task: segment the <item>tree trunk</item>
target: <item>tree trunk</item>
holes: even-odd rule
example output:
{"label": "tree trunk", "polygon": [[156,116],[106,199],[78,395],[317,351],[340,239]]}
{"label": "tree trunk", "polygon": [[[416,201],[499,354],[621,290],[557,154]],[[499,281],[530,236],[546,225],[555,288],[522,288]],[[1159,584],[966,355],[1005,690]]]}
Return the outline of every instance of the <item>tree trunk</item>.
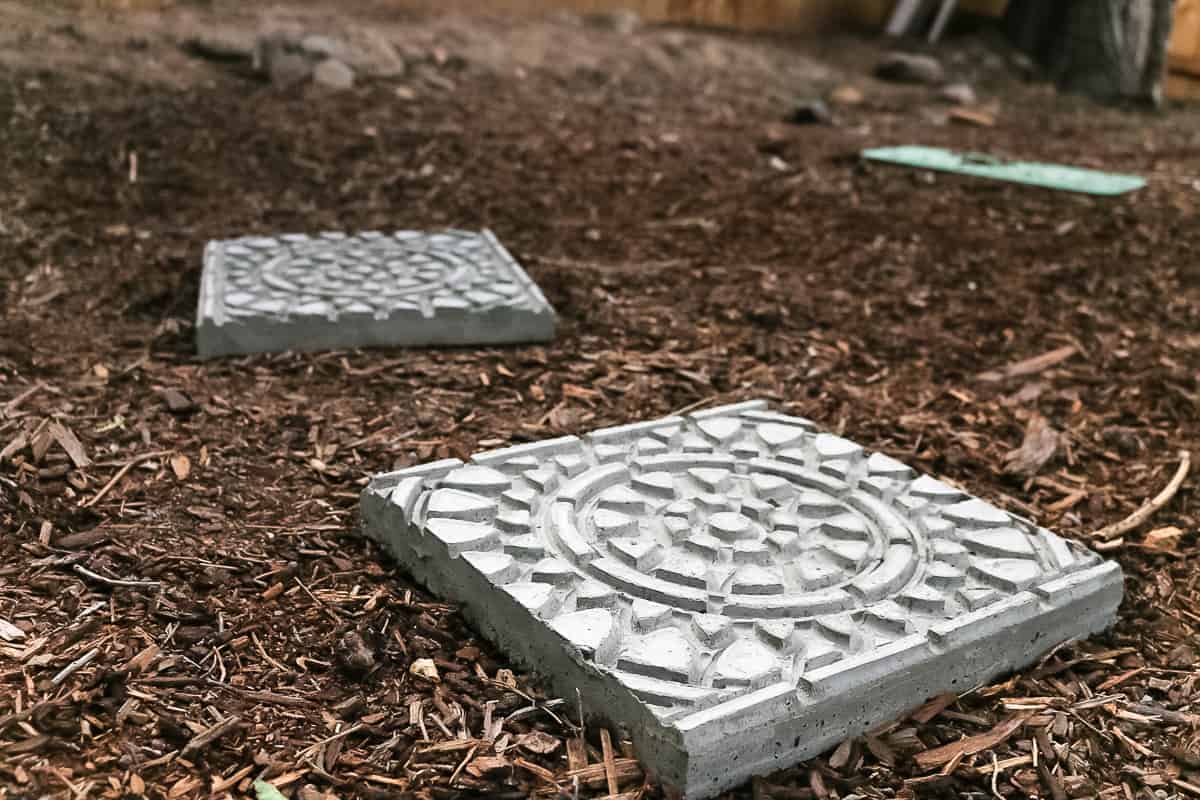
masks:
{"label": "tree trunk", "polygon": [[1048,68],[1051,75],[1064,90],[1083,93],[1107,102],[1135,101],[1158,105],[1175,0],[1069,0],[1059,3],[1048,3],[1043,0],[1014,0],[1010,5],[1007,20],[1009,31],[1018,45]]}

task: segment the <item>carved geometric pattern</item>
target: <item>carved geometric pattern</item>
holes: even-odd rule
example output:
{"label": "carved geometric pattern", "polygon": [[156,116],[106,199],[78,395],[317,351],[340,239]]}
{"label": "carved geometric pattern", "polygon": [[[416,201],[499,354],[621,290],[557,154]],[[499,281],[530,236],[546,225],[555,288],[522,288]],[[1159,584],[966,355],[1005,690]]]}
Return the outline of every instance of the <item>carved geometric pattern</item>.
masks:
{"label": "carved geometric pattern", "polygon": [[429,233],[402,231],[391,234],[374,232],[244,238],[212,242],[206,248],[197,333],[201,356],[270,350],[391,345],[494,343],[549,339],[553,335],[554,313],[538,288],[489,231]]}
{"label": "carved geometric pattern", "polygon": [[[568,696],[591,689],[593,707],[642,716],[623,720],[645,742],[643,757],[660,777],[695,796],[706,797],[753,773],[753,765],[803,758],[830,738],[888,718],[888,708],[916,706],[929,695],[1025,662],[1063,639],[1105,627],[1120,599],[1120,572],[1088,550],[904,465],[755,402],[479,454],[467,465],[453,460],[376,477],[364,495],[366,531],[380,539],[422,580],[455,599],[498,642],[555,679]],[[736,719],[759,730],[733,746],[750,748],[739,765],[704,765],[707,748],[721,749],[719,732]],[[897,705],[891,672],[907,667],[917,671]],[[1030,624],[1037,629],[1032,648],[1022,637]],[[807,719],[790,705],[810,705]],[[845,704],[867,699],[861,713]],[[886,696],[862,697],[872,687]],[[807,729],[816,720],[829,731]]]}

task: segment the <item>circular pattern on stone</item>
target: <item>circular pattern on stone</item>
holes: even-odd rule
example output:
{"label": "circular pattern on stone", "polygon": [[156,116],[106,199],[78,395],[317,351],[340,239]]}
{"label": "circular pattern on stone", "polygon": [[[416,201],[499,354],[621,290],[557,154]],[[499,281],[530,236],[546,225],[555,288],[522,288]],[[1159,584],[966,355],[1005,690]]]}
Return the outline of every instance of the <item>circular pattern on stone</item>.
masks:
{"label": "circular pattern on stone", "polygon": [[224,304],[232,312],[242,309],[258,312],[291,313],[383,312],[404,308],[413,309],[432,304],[448,307],[481,308],[510,302],[522,292],[485,240],[472,234],[420,234],[402,232],[392,235],[377,234],[267,237],[241,239],[227,243],[223,249],[226,264]]}
{"label": "circular pattern on stone", "polygon": [[[1061,540],[880,453],[870,454],[844,438],[814,431],[806,420],[754,409],[735,414],[659,421],[485,454],[442,475],[433,490],[419,495],[420,477],[392,498],[453,556],[471,556],[474,569],[651,705],[667,714],[698,708],[778,680],[787,681],[905,637],[925,635],[934,625],[974,612],[1031,587],[1045,576],[1081,563]],[[481,558],[467,551],[503,554],[504,558]]]}
{"label": "circular pattern on stone", "polygon": [[[546,521],[547,540],[582,572],[627,594],[687,612],[715,613],[734,618],[803,618],[850,610],[895,594],[918,576],[919,536],[897,513],[863,492],[845,485],[842,497],[820,488],[833,482],[825,476],[780,461],[741,459],[729,456],[722,467],[714,456],[695,459],[702,467],[687,466],[693,459],[682,457],[673,469],[631,472],[614,482],[604,466],[581,474],[571,482],[587,495],[568,516]],[[582,536],[593,549],[582,556],[563,544],[564,536]]]}

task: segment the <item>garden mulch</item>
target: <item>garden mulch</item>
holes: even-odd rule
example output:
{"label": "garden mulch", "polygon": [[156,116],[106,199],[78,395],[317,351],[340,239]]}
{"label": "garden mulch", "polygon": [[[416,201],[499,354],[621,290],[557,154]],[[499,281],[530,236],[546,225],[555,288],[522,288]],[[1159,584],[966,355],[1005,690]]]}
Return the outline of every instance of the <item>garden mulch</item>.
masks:
{"label": "garden mulch", "polygon": [[[26,38],[0,78],[0,797],[190,798],[250,795],[259,779],[294,797],[661,797],[619,732],[581,718],[574,698],[554,698],[356,534],[358,495],[372,472],[758,396],[1102,550],[1126,569],[1126,599],[1113,631],[1060,649],[1003,682],[940,698],[821,757],[729,793],[733,798],[918,797],[1200,797],[1200,502],[1193,473],[1173,484],[1185,452],[1200,458],[1200,113],[1182,109],[1165,116],[1098,108],[1017,76],[1002,49],[976,38],[950,40],[939,53],[974,82],[991,125],[954,122],[929,88],[890,86],[868,78],[879,44],[846,36],[817,41],[657,27],[626,35],[560,16],[534,23],[407,14],[388,34],[407,43],[405,75],[363,79],[347,93],[271,88],[241,66],[198,61],[132,17],[120,48],[82,23],[21,12]],[[192,331],[203,243],[243,233],[450,226],[495,229],[561,313],[558,340],[540,347],[287,354],[198,362]],[[1103,200],[862,163],[861,147],[907,143],[952,146],[1147,175],[1147,190]],[[827,95],[842,87],[833,125],[784,125],[793,95]],[[1175,489],[1131,530],[1096,537],[1171,485]],[[188,11],[202,24],[230,7],[220,2]],[[378,3],[344,14],[383,14]]]}

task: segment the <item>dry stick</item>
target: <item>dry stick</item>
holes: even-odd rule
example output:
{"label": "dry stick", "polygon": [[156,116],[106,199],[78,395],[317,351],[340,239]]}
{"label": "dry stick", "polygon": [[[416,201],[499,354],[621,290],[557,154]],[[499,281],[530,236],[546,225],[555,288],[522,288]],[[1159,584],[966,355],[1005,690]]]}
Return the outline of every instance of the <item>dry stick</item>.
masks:
{"label": "dry stick", "polygon": [[58,686],[62,683],[72,674],[76,671],[89,663],[99,654],[101,648],[97,647],[92,649],[74,661],[69,664],[53,677],[51,682],[53,686]]}
{"label": "dry stick", "polygon": [[9,401],[1,410],[4,416],[10,415],[21,406],[24,402],[44,388],[46,388],[45,384],[39,381],[20,394]]}
{"label": "dry stick", "polygon": [[676,416],[688,413],[696,410],[708,404],[719,400],[721,396],[717,395],[700,399],[680,409],[673,412],[670,416]]}
{"label": "dry stick", "polygon": [[1179,452],[1180,463],[1179,467],[1169,483],[1161,492],[1123,520],[1100,529],[1094,535],[1097,539],[1108,540],[1113,539],[1136,528],[1169,502],[1177,492],[1188,474],[1191,460],[1189,451],[1183,450]]}
{"label": "dry stick", "polygon": [[86,568],[79,564],[75,564],[72,569],[79,574],[85,577],[110,586],[117,587],[140,588],[155,588],[160,586],[160,582],[152,580],[136,580],[114,579],[94,572]]}
{"label": "dry stick", "polygon": [[231,715],[214,724],[204,731],[198,734],[189,741],[180,752],[181,757],[186,758],[193,753],[201,752],[212,743],[234,729],[240,722],[239,716]]}
{"label": "dry stick", "polygon": [[235,772],[231,775],[218,781],[214,782],[212,792],[210,796],[215,796],[227,790],[232,787],[254,770],[256,765],[252,764],[244,767]]}
{"label": "dry stick", "polygon": [[452,787],[459,776],[473,758],[478,750],[478,744],[474,744],[470,749],[449,778],[448,785]]}
{"label": "dry stick", "polygon": [[1200,796],[1200,786],[1177,778],[1170,781],[1172,785],[1196,796]]}
{"label": "dry stick", "polygon": [[135,466],[141,462],[168,454],[173,451],[165,450],[147,453],[137,456],[127,461],[100,491],[90,499],[81,503],[81,507],[87,508],[96,504]]}

